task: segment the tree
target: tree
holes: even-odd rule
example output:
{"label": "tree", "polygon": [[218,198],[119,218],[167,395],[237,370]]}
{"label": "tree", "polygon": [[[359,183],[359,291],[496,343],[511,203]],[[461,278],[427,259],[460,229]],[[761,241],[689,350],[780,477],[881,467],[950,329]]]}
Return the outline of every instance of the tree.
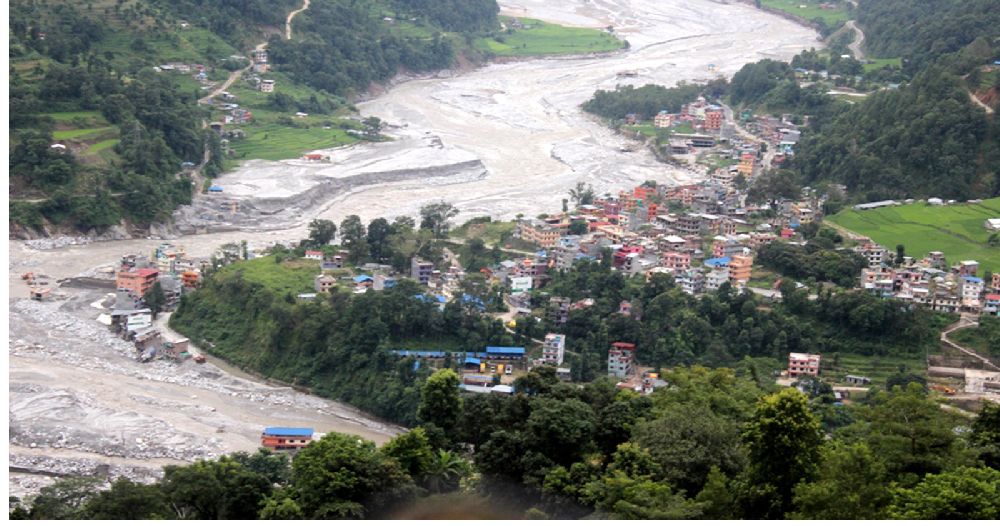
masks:
{"label": "tree", "polygon": [[383,127],[383,122],[377,117],[371,116],[364,119],[362,123],[364,127],[365,136],[370,140],[374,140],[378,138]]}
{"label": "tree", "polygon": [[717,467],[725,475],[734,476],[742,470],[745,460],[740,448],[740,427],[738,423],[695,404],[686,404],[662,410],[660,417],[651,422],[640,425],[633,430],[633,441],[649,450],[650,454],[664,470],[666,476],[676,488],[685,490],[690,495],[695,495],[702,489],[712,469]]}
{"label": "tree", "polygon": [[185,466],[165,466],[164,471],[164,478],[161,484],[170,506],[180,518],[206,520],[248,520],[257,518],[261,501],[272,492],[272,487],[264,477],[223,456],[217,461],[201,460]]}
{"label": "tree", "polygon": [[420,229],[426,229],[432,231],[435,237],[441,238],[446,237],[450,227],[448,220],[454,217],[458,214],[458,209],[451,204],[446,202],[427,204],[421,207],[420,214],[421,218]]}
{"label": "tree", "polygon": [[809,409],[808,400],[802,393],[793,389],[786,389],[780,392],[766,396],[757,404],[757,408],[744,433],[743,440],[747,452],[748,464],[738,500],[747,518],[760,519],[781,519],[792,507],[792,493],[796,483],[811,481],[817,473],[823,439],[818,421]]}
{"label": "tree", "polygon": [[575,219],[570,222],[568,229],[568,233],[571,235],[583,235],[587,233],[589,229],[589,225],[587,221],[578,219]]}
{"label": "tree", "polygon": [[458,454],[441,449],[437,454],[432,456],[432,461],[426,473],[424,485],[432,493],[443,493],[457,489],[461,479],[471,473],[472,469],[468,462]]}
{"label": "tree", "polygon": [[912,489],[895,488],[892,505],[885,511],[889,519],[915,520],[995,520],[1000,514],[1000,471],[989,468],[960,467],[953,471],[936,475],[932,473]]}
{"label": "tree", "polygon": [[336,225],[333,221],[322,219],[315,219],[309,223],[309,241],[314,246],[319,246],[328,245],[335,236],[337,229]]}
{"label": "tree", "polygon": [[157,281],[143,296],[143,302],[151,311],[154,318],[162,311],[166,303],[166,298],[159,281]]}
{"label": "tree", "polygon": [[71,477],[57,482],[40,490],[38,495],[32,499],[29,515],[31,519],[54,520],[67,520],[79,518],[84,505],[96,495],[101,480],[93,477]]}
{"label": "tree", "polygon": [[389,239],[395,232],[386,219],[380,217],[371,221],[368,227],[366,240],[370,249],[371,257],[377,262],[381,263],[389,260],[392,255],[392,248]]}
{"label": "tree", "polygon": [[592,203],[594,198],[594,190],[592,186],[581,181],[576,184],[575,188],[570,190],[570,197],[578,208],[582,205],[587,205]]}
{"label": "tree", "polygon": [[398,463],[381,453],[373,442],[354,435],[329,433],[297,454],[293,460],[293,480],[297,494],[296,503],[304,516],[309,519],[362,519],[386,513],[393,506],[404,503],[414,496],[416,489],[411,478],[401,469]]}
{"label": "tree", "polygon": [[83,517],[90,520],[134,520],[165,519],[172,518],[173,514],[159,485],[148,485],[135,483],[121,476],[111,485],[110,489],[100,492],[83,506],[82,513]]}
{"label": "tree", "polygon": [[417,427],[409,432],[397,436],[381,447],[381,452],[388,457],[396,460],[402,470],[416,480],[420,480],[430,469],[435,459],[423,428]]}
{"label": "tree", "polygon": [[252,454],[242,451],[232,454],[230,458],[245,468],[263,477],[272,485],[286,485],[291,479],[291,466],[287,455],[275,453],[266,448],[259,448]]}
{"label": "tree", "polygon": [[988,467],[1000,470],[1000,406],[992,403],[984,403],[972,425],[972,432],[969,438],[970,443],[979,450],[979,459]]}
{"label": "tree", "polygon": [[366,239],[365,227],[358,215],[350,215],[342,221],[340,228],[341,236],[344,246],[347,250],[349,259],[354,263],[358,263],[368,256],[369,252],[369,248]]}
{"label": "tree", "polygon": [[902,265],[906,256],[905,253],[905,246],[902,244],[898,244],[896,248],[896,255],[894,263],[897,267]]}
{"label": "tree", "polygon": [[873,454],[868,445],[862,441],[849,444],[834,440],[823,452],[823,458],[817,480],[798,484],[794,490],[794,502],[796,510],[789,517],[798,520],[852,520],[877,519],[891,500],[890,483],[885,462]]}
{"label": "tree", "polygon": [[444,430],[448,437],[453,437],[461,414],[462,402],[459,396],[458,386],[461,382],[457,374],[452,369],[443,369],[437,371],[426,380],[421,392],[421,401],[416,415],[423,421],[432,423]]}
{"label": "tree", "polygon": [[943,471],[958,460],[959,452],[956,448],[956,438],[952,430],[958,422],[953,416],[946,413],[932,400],[928,399],[923,387],[916,383],[910,383],[905,390],[898,386],[889,391],[879,392],[873,399],[874,407],[863,409],[862,416],[871,421],[870,443],[877,456],[884,459],[891,473],[895,475],[910,473],[921,475]]}

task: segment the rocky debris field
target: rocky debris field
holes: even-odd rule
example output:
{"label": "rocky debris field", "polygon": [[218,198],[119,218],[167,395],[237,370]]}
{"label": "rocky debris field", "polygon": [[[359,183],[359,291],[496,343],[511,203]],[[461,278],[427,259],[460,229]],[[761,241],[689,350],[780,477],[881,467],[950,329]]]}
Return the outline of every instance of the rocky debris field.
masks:
{"label": "rocky debris field", "polygon": [[9,314],[9,423],[10,465],[35,474],[9,472],[10,495],[21,496],[36,493],[53,474],[101,474],[147,481],[161,475],[163,465],[184,463],[238,451],[253,451],[259,444],[260,431],[267,425],[311,426],[321,433],[333,431],[358,434],[381,443],[399,432],[400,428],[375,421],[351,407],[283,387],[275,387],[235,376],[210,364],[161,362],[137,363],[133,343],[122,340],[96,321],[105,292],[81,291],[68,293],[69,300],[43,303],[27,300],[11,300]]}

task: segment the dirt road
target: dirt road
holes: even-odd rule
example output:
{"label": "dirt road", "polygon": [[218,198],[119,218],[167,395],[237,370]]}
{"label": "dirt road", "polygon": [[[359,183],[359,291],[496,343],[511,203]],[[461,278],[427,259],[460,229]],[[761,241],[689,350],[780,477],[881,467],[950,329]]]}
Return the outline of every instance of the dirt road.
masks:
{"label": "dirt road", "polygon": [[308,9],[310,5],[310,0],[304,0],[304,4],[303,7],[290,13],[289,14],[286,20],[285,37],[289,41],[292,37],[292,26],[291,26],[293,18],[300,13]]}

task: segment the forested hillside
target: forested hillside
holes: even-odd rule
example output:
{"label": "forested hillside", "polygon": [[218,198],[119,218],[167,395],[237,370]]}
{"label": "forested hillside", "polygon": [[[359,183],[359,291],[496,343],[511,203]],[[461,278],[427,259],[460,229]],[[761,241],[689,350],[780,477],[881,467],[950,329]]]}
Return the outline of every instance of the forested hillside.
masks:
{"label": "forested hillside", "polygon": [[[20,1],[10,3],[10,115],[11,143],[10,226],[31,228],[37,234],[47,227],[86,230],[118,225],[123,218],[138,227],[168,220],[176,206],[189,203],[194,189],[184,168],[200,164],[207,148],[216,153],[201,171],[210,178],[224,168],[217,137],[203,131],[203,123],[214,118],[195,101],[206,94],[190,74],[155,72],[152,67],[170,63],[204,66],[208,81],[219,82],[248,63],[239,56],[265,39],[264,28],[283,32],[286,14],[302,5],[300,0],[183,0],[126,0],[115,3],[74,1],[49,4]],[[419,71],[448,68],[455,58],[454,38],[441,37],[440,30],[489,31],[497,26],[495,1],[453,2],[317,0],[295,20],[296,34],[303,37],[290,42],[275,36],[270,45],[271,62],[296,81],[314,88],[311,97],[297,102],[284,93],[275,94],[273,104],[256,112],[267,120],[276,110],[327,114],[341,106],[338,98],[368,89],[371,82],[388,80],[401,67]],[[406,18],[406,28],[384,22],[384,13]]]}
{"label": "forested hillside", "polygon": [[907,59],[910,70],[915,71],[944,54],[957,52],[982,36],[991,42],[1000,36],[1000,11],[995,0],[869,0],[860,2],[856,14],[858,22],[865,31],[864,47],[873,55],[881,58],[902,57]]}
{"label": "forested hillside", "polygon": [[804,182],[832,181],[844,184],[867,199],[937,197],[962,200],[1000,196],[1000,185],[996,176],[1000,171],[1000,147],[995,139],[996,121],[971,101],[968,90],[959,78],[939,68],[929,68],[899,89],[875,92],[822,124],[817,133],[806,133],[796,149],[794,164],[804,177]]}
{"label": "forested hillside", "polygon": [[578,387],[559,381],[551,367],[540,367],[518,380],[522,395],[459,394],[457,373],[447,368],[432,374],[418,394],[420,426],[379,447],[361,437],[329,432],[289,459],[265,450],[165,468],[162,482],[139,485],[122,478],[105,490],[101,479],[67,478],[45,488],[25,507],[12,500],[11,519],[192,519],[196,520],[305,519],[701,519],[724,520],[995,519],[1000,509],[1000,407],[987,403],[972,419],[943,409],[917,382],[855,396],[849,405],[840,404],[822,382],[803,382],[802,390],[781,389],[751,363],[738,369],[679,368],[662,376],[671,387],[646,396],[615,388],[607,379]]}

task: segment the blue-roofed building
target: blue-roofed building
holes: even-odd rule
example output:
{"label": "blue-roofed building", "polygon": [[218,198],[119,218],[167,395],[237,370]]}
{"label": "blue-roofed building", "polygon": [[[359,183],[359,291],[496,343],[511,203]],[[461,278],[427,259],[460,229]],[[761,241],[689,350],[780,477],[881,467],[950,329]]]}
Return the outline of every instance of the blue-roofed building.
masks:
{"label": "blue-roofed building", "polygon": [[727,257],[720,257],[706,260],[703,262],[705,266],[716,267],[728,267],[733,258]]}
{"label": "blue-roofed building", "polygon": [[277,451],[296,452],[309,445],[313,439],[314,429],[310,428],[266,427],[262,436],[262,446],[273,451]]}
{"label": "blue-roofed building", "polygon": [[462,305],[469,304],[475,305],[477,309],[481,310],[485,310],[486,308],[484,303],[481,299],[473,297],[467,294],[463,294],[461,301]]}
{"label": "blue-roofed building", "polygon": [[506,359],[510,360],[517,359],[521,359],[525,357],[525,348],[521,347],[487,347],[486,352],[488,358],[493,359]]}
{"label": "blue-roofed building", "polygon": [[360,285],[366,283],[364,282],[373,283],[374,279],[370,276],[366,275],[361,275],[353,278],[356,284]]}
{"label": "blue-roofed building", "polygon": [[216,186],[212,186],[207,190],[210,192],[223,192],[223,188],[221,187]]}

